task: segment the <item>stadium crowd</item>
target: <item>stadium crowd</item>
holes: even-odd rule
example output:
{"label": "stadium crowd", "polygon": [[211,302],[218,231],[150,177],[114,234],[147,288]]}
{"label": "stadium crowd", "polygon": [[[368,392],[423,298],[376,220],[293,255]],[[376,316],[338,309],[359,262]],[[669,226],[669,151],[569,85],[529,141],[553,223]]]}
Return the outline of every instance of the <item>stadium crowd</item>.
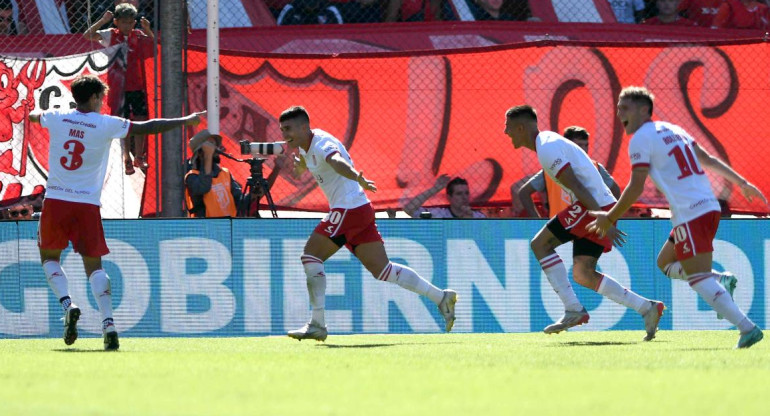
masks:
{"label": "stadium crowd", "polygon": [[[591,13],[577,8],[565,10],[563,4],[554,4],[550,1],[514,0],[259,0],[255,1],[235,0],[219,0],[220,27],[238,27],[284,25],[435,21],[488,21],[492,20],[531,21],[550,20],[545,11],[560,8],[560,21],[591,21]],[[770,29],[770,0],[593,0],[598,11],[609,10],[611,17],[600,20],[605,23],[650,24],[718,28]],[[77,0],[40,0],[33,2],[14,0],[0,0],[0,32],[7,35],[82,33],[107,11],[122,3],[129,3],[137,8],[139,16],[153,22],[155,13],[155,0],[94,0],[88,3]],[[188,8],[190,27],[197,30],[205,27],[206,0],[185,0]]]}

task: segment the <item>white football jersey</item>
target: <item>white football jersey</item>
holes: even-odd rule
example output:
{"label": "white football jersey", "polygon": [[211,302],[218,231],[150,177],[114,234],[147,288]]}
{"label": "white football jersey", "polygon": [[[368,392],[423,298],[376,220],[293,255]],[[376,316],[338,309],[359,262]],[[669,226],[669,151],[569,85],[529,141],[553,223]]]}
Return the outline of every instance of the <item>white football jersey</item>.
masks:
{"label": "white football jersey", "polygon": [[720,211],[719,203],[711,188],[710,182],[702,169],[693,149],[694,140],[682,127],[666,122],[657,121],[644,123],[635,133],[629,142],[629,153],[632,167],[649,166],[649,175],[657,187],[665,196],[670,206],[672,216],[671,220],[674,226],[687,222],[711,211]]}
{"label": "white football jersey", "polygon": [[312,129],[313,135],[310,146],[306,153],[300,146],[299,151],[304,158],[307,166],[326,196],[331,208],[355,208],[370,202],[363,189],[357,182],[339,175],[327,162],[327,158],[335,153],[339,153],[353,166],[352,159],[342,143],[332,135],[320,129]]}
{"label": "white football jersey", "polygon": [[577,145],[557,133],[550,131],[541,131],[536,138],[535,142],[538,159],[545,173],[549,175],[556,183],[572,195],[572,191],[562,184],[557,177],[564,169],[570,166],[578,180],[586,187],[598,204],[602,207],[615,203],[615,199],[590,157]]}
{"label": "white football jersey", "polygon": [[42,112],[40,122],[43,127],[49,130],[49,172],[45,197],[55,199],[93,204],[100,207],[100,199],[107,168],[111,140],[125,137],[129,130],[130,121],[123,118],[101,114],[95,112],[83,113],[76,110]]}

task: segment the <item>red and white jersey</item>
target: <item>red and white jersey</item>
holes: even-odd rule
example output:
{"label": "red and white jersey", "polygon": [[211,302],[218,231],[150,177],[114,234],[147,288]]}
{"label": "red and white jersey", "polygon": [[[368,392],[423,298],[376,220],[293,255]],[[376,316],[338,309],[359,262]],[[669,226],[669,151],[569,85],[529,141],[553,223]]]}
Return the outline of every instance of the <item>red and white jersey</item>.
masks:
{"label": "red and white jersey", "polygon": [[710,182],[701,167],[693,148],[694,139],[680,127],[670,123],[658,121],[651,121],[642,125],[631,138],[629,145],[629,152],[632,168],[648,166],[650,176],[657,187],[665,196],[669,203],[672,216],[671,220],[674,226],[690,221],[710,211],[720,211],[720,206],[711,188]]}
{"label": "red and white jersey", "polygon": [[43,112],[39,120],[43,127],[49,130],[49,172],[45,197],[67,201],[87,203],[101,206],[100,199],[107,168],[111,140],[125,137],[129,130],[130,121],[122,118],[101,114],[95,112],[83,113],[76,110]]}
{"label": "red and white jersey", "polygon": [[332,135],[320,129],[312,129],[313,136],[307,153],[300,146],[299,151],[305,160],[307,167],[313,175],[327,198],[330,208],[355,208],[370,202],[363,189],[356,181],[344,177],[337,173],[327,162],[327,158],[334,154],[338,153],[353,166],[352,159],[342,143]]}
{"label": "red and white jersey", "polygon": [[725,0],[682,0],[679,4],[678,11],[687,13],[688,19],[695,21],[698,26],[705,27],[711,27],[720,6]]}
{"label": "red and white jersey", "polygon": [[573,171],[578,180],[586,187],[598,204],[602,207],[615,203],[616,201],[590,157],[577,145],[557,133],[550,131],[541,131],[536,138],[535,143],[538,159],[544,171],[561,187],[572,194],[571,190],[562,184],[557,178],[562,171],[569,166]]}

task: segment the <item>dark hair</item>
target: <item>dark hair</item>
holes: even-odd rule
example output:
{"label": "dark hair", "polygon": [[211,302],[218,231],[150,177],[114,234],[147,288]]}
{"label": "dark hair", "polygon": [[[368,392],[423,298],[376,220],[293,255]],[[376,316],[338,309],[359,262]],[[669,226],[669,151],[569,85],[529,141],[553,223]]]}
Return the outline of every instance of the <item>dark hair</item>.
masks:
{"label": "dark hair", "polygon": [[622,90],[619,96],[619,100],[625,99],[630,100],[636,104],[647,105],[649,108],[649,115],[652,116],[653,110],[654,95],[648,90],[644,87],[634,86],[629,86]]}
{"label": "dark hair", "polygon": [[71,90],[73,98],[78,105],[87,103],[94,94],[107,93],[108,89],[107,85],[97,77],[93,75],[80,75],[71,85]]}
{"label": "dark hair", "polygon": [[590,136],[586,129],[580,126],[570,126],[565,128],[563,136],[573,142],[576,140],[584,140],[588,141]]}
{"label": "dark hair", "polygon": [[537,114],[534,108],[529,105],[520,105],[508,109],[506,113],[506,117],[511,119],[520,117],[524,116],[534,121],[537,121]]}
{"label": "dark hair", "polygon": [[281,113],[279,119],[279,123],[282,122],[293,119],[298,118],[305,122],[309,122],[309,115],[307,111],[304,107],[300,106],[292,106]]}
{"label": "dark hair", "polygon": [[446,192],[449,196],[453,195],[455,186],[459,185],[463,185],[468,186],[468,182],[464,178],[458,177],[456,177],[453,179],[447,184],[446,188]]}
{"label": "dark hair", "polygon": [[13,10],[13,6],[10,0],[0,0],[0,10]]}
{"label": "dark hair", "polygon": [[113,18],[116,19],[127,18],[136,19],[138,12],[135,6],[129,3],[121,3],[115,7],[115,11],[113,14]]}

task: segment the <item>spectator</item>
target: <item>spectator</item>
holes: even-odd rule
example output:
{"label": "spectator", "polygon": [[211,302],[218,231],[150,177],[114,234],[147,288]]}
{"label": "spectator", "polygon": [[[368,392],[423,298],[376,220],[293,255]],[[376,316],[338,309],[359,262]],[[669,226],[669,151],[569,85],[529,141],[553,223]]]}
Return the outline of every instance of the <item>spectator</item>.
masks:
{"label": "spectator", "polygon": [[445,0],[389,0],[386,7],[385,22],[408,21],[429,21],[456,20],[449,1]]}
{"label": "spectator", "polygon": [[341,14],[345,23],[377,23],[383,21],[385,9],[383,0],[332,0],[333,5],[337,7]]}
{"label": "spectator", "polygon": [[189,216],[201,218],[208,217],[235,217],[242,197],[242,189],[232,176],[228,169],[220,166],[220,157],[216,152],[217,148],[221,146],[221,137],[210,134],[207,130],[203,130],[190,139],[189,146],[192,152],[191,169],[185,176],[185,194]]}
{"label": "spectator", "polygon": [[[123,3],[115,7],[114,20],[111,11],[106,11],[102,18],[89,28],[84,34],[85,39],[98,42],[105,47],[123,43],[127,44],[127,54],[124,67],[116,63],[110,67],[108,75],[109,92],[108,99],[113,114],[135,121],[143,121],[148,119],[149,115],[146,90],[146,80],[144,62],[153,55],[154,35],[146,18],[142,17],[140,21],[142,29],[134,29],[137,16],[137,8],[131,4]],[[128,176],[135,172],[134,166],[146,170],[149,166],[146,159],[145,137],[141,135],[125,136],[122,143],[125,172]],[[116,27],[102,30],[96,30],[111,20]],[[135,158],[132,163],[131,154],[132,147]]]}
{"label": "spectator", "polygon": [[723,28],[758,29],[766,30],[770,28],[770,12],[768,6],[757,1],[753,0],[726,0],[720,5],[711,27]]}
{"label": "spectator", "polygon": [[16,35],[25,33],[22,28],[23,26],[18,21],[18,12],[11,0],[0,0],[0,35]]}
{"label": "spectator", "polygon": [[3,209],[0,213],[0,219],[7,220],[17,221],[18,220],[29,220],[33,219],[34,209],[32,205],[28,203],[18,203]]}
{"label": "spectator", "polygon": [[277,25],[301,25],[324,24],[343,24],[342,14],[335,4],[331,4],[328,0],[293,0],[283,8],[276,21]]}
{"label": "spectator", "polygon": [[31,193],[33,194],[10,199],[3,202],[4,206],[0,207],[0,219],[7,220],[32,219],[36,217],[35,213],[40,212],[42,208],[43,198],[45,193],[44,189],[36,190]]}
{"label": "spectator", "polygon": [[452,0],[455,9],[459,20],[464,21],[501,20],[527,20],[525,19],[519,19],[511,13],[514,9],[510,6],[511,0]]}
{"label": "spectator", "polygon": [[[423,217],[427,217],[426,212],[430,214],[429,218],[483,218],[486,216],[479,211],[471,209],[470,204],[470,195],[468,183],[465,179],[458,177],[452,179],[447,175],[441,175],[433,186],[410,201],[404,207],[404,211],[410,216],[414,218]],[[449,207],[436,207],[426,208],[421,205],[442,189],[445,189],[450,204]]]}
{"label": "spectator", "polygon": [[[531,196],[536,192],[545,192],[549,219],[576,202],[575,196],[556,183],[541,169],[516,191],[516,198],[524,208],[530,217],[540,217]],[[589,133],[584,128],[577,126],[569,126],[564,131],[564,137],[576,144],[587,154],[588,148]],[[614,179],[604,166],[596,161],[592,160],[603,180],[615,198],[620,196],[620,188]]]}
{"label": "spectator", "polygon": [[276,20],[285,6],[289,4],[291,0],[265,0],[265,3]]}
{"label": "spectator", "polygon": [[681,0],[657,0],[656,4],[658,12],[657,16],[646,19],[643,23],[651,25],[691,26],[696,26],[695,22],[689,19],[680,16],[678,12],[678,7]]}
{"label": "spectator", "polygon": [[682,0],[677,9],[687,18],[694,21],[698,26],[708,28],[712,26],[714,18],[715,17],[720,6],[725,0]]}
{"label": "spectator", "polygon": [[619,24],[620,23],[629,23],[631,24],[640,22],[644,16],[645,4],[643,0],[608,0]]}
{"label": "spectator", "polygon": [[[125,3],[133,5],[137,9],[139,17],[147,17],[152,23],[153,13],[153,0],[90,0],[90,9],[89,11],[86,2],[79,0],[64,0],[72,33],[82,33],[94,22],[89,20],[98,16],[102,16],[106,11],[111,10],[120,4]],[[137,28],[141,28],[140,22],[137,20]]]}

